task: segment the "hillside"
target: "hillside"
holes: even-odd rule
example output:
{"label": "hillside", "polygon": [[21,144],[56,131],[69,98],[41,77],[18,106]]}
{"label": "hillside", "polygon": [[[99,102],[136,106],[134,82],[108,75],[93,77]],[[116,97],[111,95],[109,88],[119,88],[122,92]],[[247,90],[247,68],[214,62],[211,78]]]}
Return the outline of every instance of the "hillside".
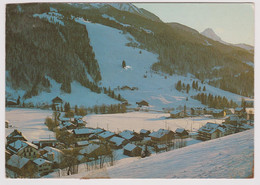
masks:
{"label": "hillside", "polygon": [[[156,15],[138,8],[131,4],[109,3],[71,3],[67,4],[63,3],[55,4],[43,3],[45,4],[7,4],[6,18],[6,98],[13,98],[21,97],[21,101],[27,103],[31,102],[35,104],[45,103],[50,104],[52,98],[59,96],[73,105],[77,104],[89,107],[94,105],[111,104],[119,104],[123,99],[118,96],[125,98],[134,108],[137,101],[145,100],[158,109],[182,105],[193,106],[201,106],[199,102],[189,97],[200,93],[196,90],[192,90],[188,93],[176,91],[175,86],[179,80],[191,85],[194,80],[199,82],[201,88],[206,87],[206,93],[223,96],[238,102],[244,97],[253,97],[254,91],[254,81],[253,54],[245,50],[223,44],[210,40],[188,27],[177,23],[170,25],[161,22]],[[106,89],[111,89],[115,95],[108,94]],[[126,67],[122,68],[122,61],[126,62]]]}
{"label": "hillside", "polygon": [[141,159],[126,159],[121,161],[116,165],[105,169],[87,172],[70,176],[68,178],[113,178],[248,178],[252,176],[253,163],[254,159],[254,129],[246,131],[217,139],[196,144],[179,149],[159,154],[155,154],[149,157]]}

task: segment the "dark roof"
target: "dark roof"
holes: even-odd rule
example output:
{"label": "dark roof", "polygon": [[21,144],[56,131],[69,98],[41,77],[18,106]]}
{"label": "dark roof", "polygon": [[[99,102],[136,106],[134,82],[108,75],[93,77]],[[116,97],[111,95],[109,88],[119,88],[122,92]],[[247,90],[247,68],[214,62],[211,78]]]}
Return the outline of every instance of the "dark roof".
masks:
{"label": "dark roof", "polygon": [[26,141],[27,141],[27,140],[22,133],[23,132],[21,132],[16,129],[6,137],[8,138],[7,139],[16,137],[14,138],[17,138],[22,139]]}
{"label": "dark roof", "polygon": [[144,106],[142,105],[147,106],[149,106],[149,103],[143,100],[139,102],[137,102],[135,103],[139,105],[140,106]]}
{"label": "dark roof", "polygon": [[57,96],[58,97],[56,97],[51,101],[54,103],[62,103],[64,101],[62,99]]}

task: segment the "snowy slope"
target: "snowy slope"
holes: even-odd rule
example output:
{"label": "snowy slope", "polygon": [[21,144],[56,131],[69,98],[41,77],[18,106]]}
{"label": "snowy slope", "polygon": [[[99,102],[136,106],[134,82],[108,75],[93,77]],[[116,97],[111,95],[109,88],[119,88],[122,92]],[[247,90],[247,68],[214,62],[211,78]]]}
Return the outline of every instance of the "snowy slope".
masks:
{"label": "snowy slope", "polygon": [[[158,61],[158,55],[138,48],[126,46],[127,43],[133,42],[139,44],[129,33],[125,34],[120,30],[99,24],[95,24],[81,19],[76,22],[86,25],[90,39],[90,43],[93,48],[97,60],[98,60],[102,77],[101,85],[107,87],[111,87],[111,89],[115,89],[116,93],[120,93],[122,97],[126,98],[132,107],[136,107],[136,101],[146,100],[152,108],[159,110],[164,107],[177,107],[185,104],[189,107],[196,106],[202,106],[199,102],[190,98],[188,102],[185,98],[198,93],[197,91],[191,90],[189,94],[177,91],[175,88],[175,84],[180,80],[185,83],[189,83],[191,85],[194,79],[190,74],[187,77],[175,75],[171,76],[166,76],[154,73],[151,69],[152,64]],[[228,99],[232,99],[235,101],[241,101],[241,96],[230,93],[208,85],[206,85],[207,92],[216,95],[226,96]],[[138,90],[133,91],[129,90],[116,90],[118,89],[126,85],[132,88],[137,86]],[[127,67],[122,69],[122,61],[125,60]],[[198,84],[203,87],[205,84]]]}
{"label": "snowy slope", "polygon": [[244,132],[201,143],[196,144],[179,149],[151,156],[151,157],[140,159],[140,158],[130,162],[128,160],[112,167],[96,171],[86,173],[78,174],[77,177],[94,178],[100,177],[111,178],[247,178],[252,175],[254,152],[254,130],[244,131]]}
{"label": "snowy slope", "polygon": [[98,94],[85,87],[81,86],[78,82],[75,81],[71,83],[71,92],[70,94],[61,92],[60,88],[61,84],[58,83],[54,80],[48,77],[49,80],[51,84],[51,88],[49,93],[44,91],[40,93],[40,94],[29,99],[25,100],[25,103],[33,102],[34,103],[38,102],[50,104],[52,103],[52,99],[58,96],[64,100],[66,102],[70,102],[70,105],[73,106],[77,105],[80,106],[82,105],[86,107],[91,107],[95,105],[110,104],[116,104],[120,102],[118,101],[113,99],[102,93]]}

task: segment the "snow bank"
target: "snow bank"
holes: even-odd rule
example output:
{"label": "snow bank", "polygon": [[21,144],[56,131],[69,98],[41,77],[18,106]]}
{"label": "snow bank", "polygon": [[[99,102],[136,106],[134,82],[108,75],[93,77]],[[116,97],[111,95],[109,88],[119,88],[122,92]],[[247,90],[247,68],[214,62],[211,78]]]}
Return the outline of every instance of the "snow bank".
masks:
{"label": "snow bank", "polygon": [[107,168],[102,170],[86,173],[85,177],[88,178],[96,177],[115,178],[246,178],[252,175],[254,152],[254,130],[250,130],[244,132],[209,141],[193,145],[179,149],[151,156],[151,157],[141,159],[137,159],[133,161]]}

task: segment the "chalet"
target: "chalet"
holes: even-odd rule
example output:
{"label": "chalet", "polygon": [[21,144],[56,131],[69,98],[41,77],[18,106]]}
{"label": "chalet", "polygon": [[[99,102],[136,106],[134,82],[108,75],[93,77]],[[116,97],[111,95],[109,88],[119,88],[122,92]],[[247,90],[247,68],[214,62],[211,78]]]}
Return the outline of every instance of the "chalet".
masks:
{"label": "chalet", "polygon": [[89,145],[82,148],[79,152],[79,154],[84,156],[86,158],[94,157],[96,160],[98,157],[98,156],[106,154],[106,150],[104,145],[94,144],[89,144]]}
{"label": "chalet", "polygon": [[37,168],[38,173],[43,175],[49,173],[52,169],[52,162],[49,161],[41,158],[38,158],[33,161],[35,164]]}
{"label": "chalet", "polygon": [[191,108],[191,115],[199,115],[204,114],[205,111],[206,110],[200,107],[195,107],[197,108]]}
{"label": "chalet", "polygon": [[56,110],[60,110],[60,107],[62,107],[63,101],[62,99],[57,96],[57,98],[56,96],[53,100],[52,98],[52,104],[55,106]]}
{"label": "chalet", "polygon": [[44,147],[43,149],[43,153],[45,153],[41,156],[46,159],[47,159],[47,160],[57,164],[60,164],[62,162],[64,154],[62,151],[56,148],[50,147],[46,146],[48,147]]}
{"label": "chalet", "polygon": [[153,141],[168,141],[173,139],[174,137],[174,132],[169,130],[162,129],[158,129],[160,130],[153,132],[150,134],[149,135]]}
{"label": "chalet", "polygon": [[37,141],[35,141],[31,142],[39,148],[39,149],[42,148],[47,147],[45,146],[55,147],[57,145],[58,141],[55,139],[44,139]]}
{"label": "chalet", "polygon": [[103,132],[105,132],[105,130],[100,128],[95,128],[97,129],[93,129],[93,134],[99,134]]}
{"label": "chalet", "polygon": [[114,135],[115,137],[115,133],[108,131],[106,131],[98,134],[98,138],[102,141],[106,141],[110,140]]}
{"label": "chalet", "polygon": [[139,147],[133,144],[128,143],[123,149],[124,149],[124,150],[123,154],[131,157],[140,156],[141,156],[142,149]]}
{"label": "chalet", "polygon": [[140,143],[144,145],[150,145],[152,142],[151,137],[144,137],[142,141]]}
{"label": "chalet", "polygon": [[74,129],[72,132],[77,141],[83,140],[87,140],[88,139],[90,135],[94,133],[94,129],[90,128],[81,128],[79,129]]}
{"label": "chalet", "polygon": [[148,106],[149,106],[149,103],[143,100],[139,102],[137,102],[135,103],[139,106],[137,107]]}
{"label": "chalet", "polygon": [[8,120],[5,120],[5,128],[8,128],[10,124]]}
{"label": "chalet", "polygon": [[246,119],[252,121],[254,121],[254,108],[246,108]]}
{"label": "chalet", "polygon": [[245,111],[243,107],[239,107],[235,108],[235,113],[237,116],[241,117],[245,115]]}
{"label": "chalet", "polygon": [[89,141],[85,140],[87,141],[80,141],[76,142],[76,147],[81,147],[86,146],[90,144]]}
{"label": "chalet", "polygon": [[9,160],[12,155],[9,151],[5,150],[5,161]]}
{"label": "chalet", "polygon": [[72,122],[78,126],[84,126],[87,124],[85,123],[87,122],[83,121],[83,117],[81,116],[77,116],[79,115],[75,116],[74,117],[74,121]]}
{"label": "chalet", "polygon": [[135,132],[129,130],[125,130],[118,135],[125,139],[131,141],[137,141],[141,140],[141,137]]}
{"label": "chalet", "polygon": [[14,106],[18,105],[17,100],[13,99],[6,99],[6,106]]}
{"label": "chalet", "polygon": [[184,111],[179,110],[175,110],[170,112],[170,117],[173,118],[184,118],[185,115]]}
{"label": "chalet", "polygon": [[162,151],[163,150],[167,150],[167,145],[165,144],[158,144],[160,145],[155,145],[155,147],[154,147],[156,152]]}
{"label": "chalet", "polygon": [[141,129],[140,132],[140,136],[143,138],[148,136],[151,132],[150,131],[145,129]]}
{"label": "chalet", "polygon": [[92,134],[88,136],[90,137],[87,139],[92,140],[98,139],[98,136],[96,134]]}
{"label": "chalet", "polygon": [[217,138],[222,137],[225,135],[225,129],[218,124],[213,123],[209,123],[209,121],[207,124],[202,127],[198,130],[199,136],[198,134],[199,139],[204,140],[208,140]]}
{"label": "chalet", "polygon": [[18,140],[27,141],[27,140],[23,134],[21,133],[23,132],[21,132],[16,129],[6,137],[7,141],[7,145],[9,143],[11,143]]}
{"label": "chalet", "polygon": [[74,129],[78,127],[76,125],[72,123],[67,121],[67,122],[60,123],[59,127],[61,130],[65,128],[68,130]]}
{"label": "chalet", "polygon": [[121,148],[128,143],[127,140],[116,136],[112,137],[109,141],[111,143],[111,147],[117,149]]}
{"label": "chalet", "polygon": [[69,122],[71,121],[70,118],[64,117],[60,117],[59,120],[62,122],[60,123]]}
{"label": "chalet", "polygon": [[212,112],[213,117],[217,118],[221,117],[225,117],[226,115],[226,111],[224,110],[218,109],[214,109]]}
{"label": "chalet", "polygon": [[17,177],[35,177],[35,173],[37,170],[36,164],[32,162],[32,161],[27,158],[13,154],[7,162],[6,164],[6,168],[10,169],[12,171],[16,174]]}
{"label": "chalet", "polygon": [[235,115],[232,115],[228,117],[225,119],[225,124],[237,125],[241,122],[240,121],[239,117]]}
{"label": "chalet", "polygon": [[7,145],[7,149],[11,154],[15,154],[19,156],[28,158],[29,159],[35,159],[37,155],[38,151],[38,147],[35,145],[26,141],[18,140],[14,142]]}
{"label": "chalet", "polygon": [[189,135],[188,131],[182,128],[177,128],[175,132],[177,136],[182,137],[187,137]]}

